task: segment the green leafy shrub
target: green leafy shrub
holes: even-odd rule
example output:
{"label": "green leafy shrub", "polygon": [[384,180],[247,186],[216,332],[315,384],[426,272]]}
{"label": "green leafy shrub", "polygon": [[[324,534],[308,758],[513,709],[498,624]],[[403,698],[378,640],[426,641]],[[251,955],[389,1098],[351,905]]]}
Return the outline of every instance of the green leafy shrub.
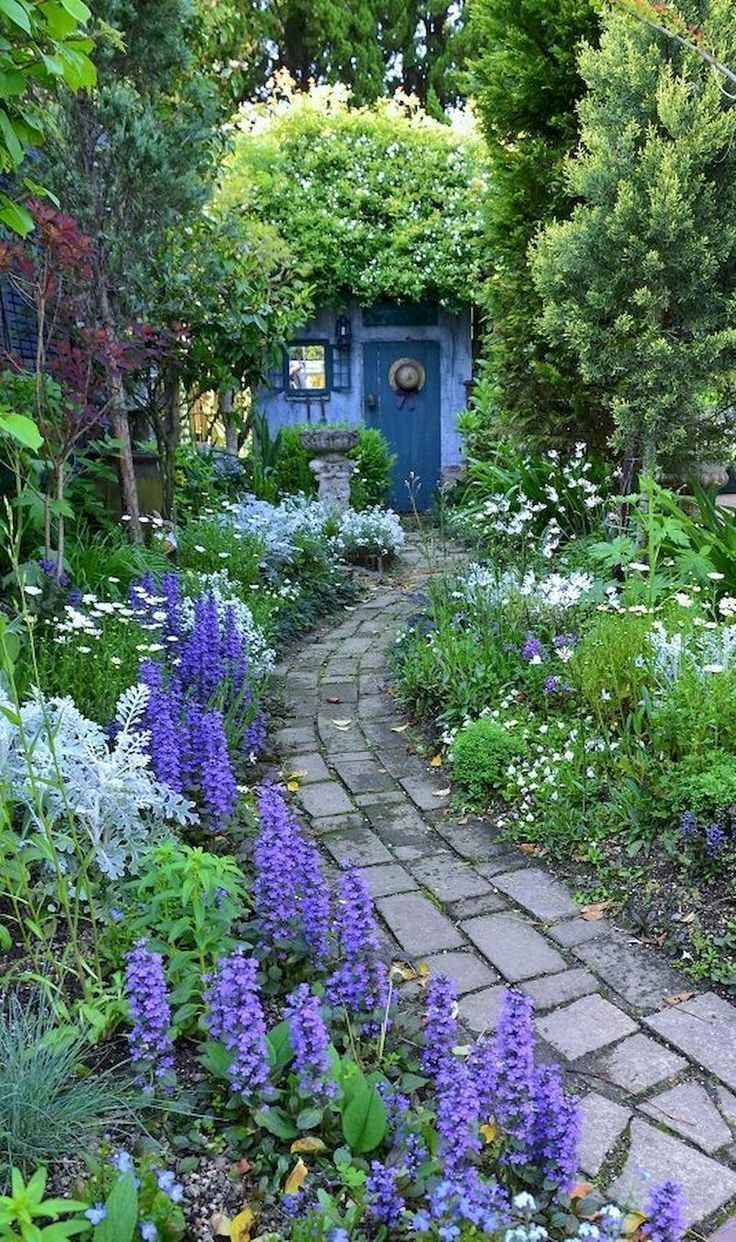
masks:
{"label": "green leafy shrub", "polygon": [[511,729],[505,727],[489,716],[485,716],[469,723],[461,729],[455,738],[450,751],[454,776],[462,790],[467,794],[473,803],[485,803],[490,795],[501,792],[506,785],[508,768],[525,750],[525,742]]}
{"label": "green leafy shrub", "polygon": [[715,817],[720,811],[736,807],[736,756],[715,751],[705,754],[697,765],[690,764],[674,770],[671,775],[677,808],[682,811],[691,810],[698,815]]}
{"label": "green leafy shrub", "polygon": [[647,680],[647,668],[643,658],[647,653],[646,635],[651,627],[651,619],[643,615],[624,613],[601,613],[594,616],[584,630],[568,668],[568,675],[579,691],[584,704],[601,721],[617,720],[625,723],[631,710],[639,703]]}
{"label": "green leafy shrub", "polygon": [[131,1118],[132,1114],[121,1084],[106,1073],[79,1072],[87,1049],[83,1038],[71,1029],[58,1027],[51,1009],[41,997],[23,1003],[11,993],[0,1010],[0,1172],[6,1173],[12,1165],[26,1172],[36,1165],[69,1154],[77,1154],[106,1129]]}

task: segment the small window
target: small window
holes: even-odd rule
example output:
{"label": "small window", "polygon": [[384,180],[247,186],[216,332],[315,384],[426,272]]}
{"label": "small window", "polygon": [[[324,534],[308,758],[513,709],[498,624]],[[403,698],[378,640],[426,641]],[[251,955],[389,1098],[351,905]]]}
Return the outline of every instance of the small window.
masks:
{"label": "small window", "polygon": [[288,396],[293,399],[307,399],[313,396],[327,393],[331,387],[331,351],[328,342],[297,342],[290,343],[285,352],[285,364],[284,387]]}

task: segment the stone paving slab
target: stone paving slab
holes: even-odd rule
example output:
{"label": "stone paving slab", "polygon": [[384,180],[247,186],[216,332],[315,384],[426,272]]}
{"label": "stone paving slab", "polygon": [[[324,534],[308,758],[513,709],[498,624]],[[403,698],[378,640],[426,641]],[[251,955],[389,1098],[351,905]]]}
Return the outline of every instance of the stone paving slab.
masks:
{"label": "stone paving slab", "polygon": [[729,1087],[736,1089],[736,1009],[714,993],[706,993],[676,1006],[672,1006],[646,1019],[646,1024],[682,1052],[710,1071]]}
{"label": "stone paving slab", "polygon": [[665,1125],[703,1149],[708,1154],[713,1154],[720,1148],[727,1146],[732,1140],[732,1132],[702,1086],[694,1082],[686,1082],[650,1099],[641,1105],[641,1109],[657,1122]]}
{"label": "stone paving slab", "polygon": [[518,982],[546,973],[555,973],[564,969],[565,963],[558,951],[551,946],[545,938],[530,925],[514,915],[498,914],[466,920],[461,927],[481,952],[500,972],[510,982]]}
{"label": "stone paving slab", "polygon": [[579,906],[574,902],[565,886],[540,868],[529,867],[506,874],[496,875],[493,880],[494,886],[510,897],[536,917],[544,921],[551,921],[576,914]]}
{"label": "stone paving slab", "polygon": [[581,1100],[582,1133],[579,1148],[580,1169],[590,1177],[596,1177],[624,1133],[632,1115],[631,1110],[595,1092],[591,1092]]}
{"label": "stone paving slab", "polygon": [[[278,667],[289,717],[272,739],[285,769],[307,770],[298,794],[332,871],[345,862],[357,863],[377,904],[386,950],[455,977],[459,991],[459,1015],[466,1035],[494,1030],[508,984],[520,987],[535,1000],[539,1060],[567,1060],[577,1090],[583,1089],[583,1132],[580,1160],[585,1177],[612,1170],[613,1193],[641,1207],[652,1182],[680,1176],[691,1198],[693,1220],[704,1221],[712,1237],[724,1205],[731,1224],[724,1223],[717,1242],[736,1242],[736,1096],[736,1028],[736,1009],[712,992],[669,1007],[666,997],[691,989],[656,950],[635,943],[609,919],[585,920],[564,883],[504,840],[490,817],[458,817],[444,807],[448,778],[413,749],[413,736],[389,690],[388,650],[399,627],[426,605],[427,569],[415,536],[411,535],[400,567],[401,581],[384,583],[362,604],[342,614],[332,633],[306,642]],[[402,990],[419,995],[419,984],[408,982]],[[645,1022],[648,1033],[640,1031],[635,1015]]]}
{"label": "stone paving slab", "polygon": [[573,1061],[591,1052],[613,1043],[636,1031],[636,1023],[625,1013],[597,994],[584,997],[563,1008],[558,1009],[538,1019],[536,1024],[540,1034],[568,1060]]}
{"label": "stone paving slab", "polygon": [[736,1174],[682,1141],[665,1134],[647,1122],[635,1118],[631,1124],[631,1144],[627,1161],[621,1174],[608,1189],[614,1200],[623,1205],[640,1205],[646,1201],[650,1188],[670,1179],[677,1181],[683,1188],[686,1197],[685,1216],[687,1225],[695,1225],[706,1219],[736,1196]]}
{"label": "stone paving slab", "polygon": [[431,954],[443,949],[453,949],[463,944],[463,937],[449,919],[441,913],[429,899],[420,894],[410,893],[381,899],[377,903],[378,909],[395,938],[404,950],[416,956]]}

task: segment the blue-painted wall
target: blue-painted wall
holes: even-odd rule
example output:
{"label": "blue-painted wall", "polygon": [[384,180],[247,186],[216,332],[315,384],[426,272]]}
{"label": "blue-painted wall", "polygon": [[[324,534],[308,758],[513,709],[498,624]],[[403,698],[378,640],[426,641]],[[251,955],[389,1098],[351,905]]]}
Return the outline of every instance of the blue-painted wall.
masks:
{"label": "blue-painted wall", "polygon": [[[362,309],[355,304],[344,308],[350,319],[352,331],[350,354],[351,383],[349,391],[333,391],[325,402],[326,421],[354,423],[367,420],[364,408],[363,343],[375,341],[406,341],[406,355],[411,355],[411,342],[431,340],[440,344],[440,426],[442,471],[462,463],[462,453],[457,427],[457,416],[467,405],[465,384],[472,377],[472,351],[470,310],[454,315],[439,308],[436,325],[369,327],[364,323]],[[257,395],[257,404],[272,429],[305,421],[305,406],[302,400],[290,400],[285,391],[263,390]],[[293,335],[297,340],[327,340],[334,344],[336,311],[325,308],[310,323]],[[319,421],[319,399],[311,400],[312,422]]]}

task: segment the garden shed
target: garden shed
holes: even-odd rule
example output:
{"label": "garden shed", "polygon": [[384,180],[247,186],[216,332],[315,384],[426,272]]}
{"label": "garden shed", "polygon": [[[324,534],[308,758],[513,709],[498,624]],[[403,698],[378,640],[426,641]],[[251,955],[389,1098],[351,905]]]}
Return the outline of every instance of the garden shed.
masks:
{"label": "garden shed", "polygon": [[[273,434],[286,425],[327,422],[352,425],[362,422],[383,432],[395,456],[390,504],[400,510],[429,507],[436,485],[454,475],[463,460],[456,416],[466,406],[473,361],[471,310],[452,312],[435,303],[407,304],[380,302],[364,308],[353,302],[338,312],[325,307],[293,335],[258,402]],[[406,483],[411,478],[413,501]]]}

